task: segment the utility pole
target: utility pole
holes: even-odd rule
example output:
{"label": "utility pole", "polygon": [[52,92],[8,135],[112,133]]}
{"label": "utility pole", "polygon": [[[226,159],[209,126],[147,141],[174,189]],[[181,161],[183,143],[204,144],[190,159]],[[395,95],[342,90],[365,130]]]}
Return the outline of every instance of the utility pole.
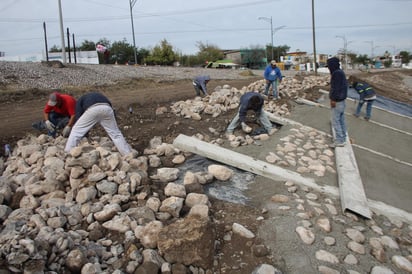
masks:
{"label": "utility pole", "polygon": [[317,75],[317,70],[316,49],[316,45],[315,40],[316,42],[315,35],[315,25],[314,8],[314,0],[312,0],[312,25],[313,41],[313,45],[314,63],[314,67],[315,75]]}
{"label": "utility pole", "polygon": [[271,60],[274,60],[274,56],[273,43],[273,26],[272,15],[269,19],[269,17],[258,17],[258,20],[263,20],[270,23],[271,40]]}
{"label": "utility pole", "polygon": [[61,4],[61,0],[58,0],[59,13],[60,29],[61,38],[62,56],[62,60],[65,65],[66,63],[66,59],[65,44],[64,37],[63,20]]}
{"label": "utility pole", "polygon": [[44,35],[45,43],[46,60],[48,63],[49,59],[48,54],[48,50],[47,37],[46,24],[47,23],[43,22]]}
{"label": "utility pole", "polygon": [[133,11],[132,11],[134,6],[137,1],[138,0],[129,0],[130,12],[131,18],[132,34],[133,38],[134,56],[134,63],[136,66],[137,60],[137,54],[136,50],[135,35],[134,28],[133,15]]}
{"label": "utility pole", "polygon": [[342,38],[344,43],[344,53],[345,65],[345,69],[347,69],[347,52],[346,54],[347,48],[347,41],[345,36],[343,35],[344,36],[339,36],[339,35],[335,37],[340,38]]}
{"label": "utility pole", "polygon": [[[273,29],[272,36],[272,40],[274,35],[278,30],[285,28],[285,27],[287,27],[283,25],[279,27]],[[279,48],[278,46],[277,53],[277,62],[280,62],[279,49]],[[272,53],[273,51],[273,41],[272,43]]]}

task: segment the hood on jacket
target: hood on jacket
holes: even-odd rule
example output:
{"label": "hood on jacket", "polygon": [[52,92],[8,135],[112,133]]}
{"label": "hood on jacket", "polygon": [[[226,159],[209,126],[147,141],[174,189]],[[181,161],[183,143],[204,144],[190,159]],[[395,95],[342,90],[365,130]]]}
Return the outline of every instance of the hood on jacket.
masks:
{"label": "hood on jacket", "polygon": [[327,66],[331,73],[335,71],[340,68],[340,60],[336,57],[332,57],[327,60]]}

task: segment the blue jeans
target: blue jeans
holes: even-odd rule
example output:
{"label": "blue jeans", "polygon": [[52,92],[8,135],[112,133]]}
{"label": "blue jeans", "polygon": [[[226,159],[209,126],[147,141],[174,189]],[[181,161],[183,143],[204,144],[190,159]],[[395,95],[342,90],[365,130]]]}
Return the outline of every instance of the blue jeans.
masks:
{"label": "blue jeans", "polygon": [[[268,133],[272,128],[272,124],[265,112],[262,110],[260,115],[258,118],[258,119],[261,124],[265,129]],[[231,133],[240,125],[239,112],[238,112],[229,125],[227,129],[227,132],[231,132]]]}
{"label": "blue jeans", "polygon": [[266,84],[265,89],[264,95],[268,95],[269,89],[271,86],[272,88],[272,93],[274,98],[277,98],[277,92],[278,94],[277,85],[277,80],[268,80],[270,81]]}
{"label": "blue jeans", "polygon": [[374,100],[366,100],[364,101],[359,101],[355,114],[357,116],[359,116],[361,111],[361,109],[363,105],[365,102],[366,101],[366,115],[365,117],[369,119],[371,118],[372,107]]}
{"label": "blue jeans", "polygon": [[48,129],[48,135],[51,136],[55,137],[56,135],[56,130],[64,128],[68,123],[70,119],[70,117],[68,116],[64,116],[64,115],[51,111],[48,115],[49,121],[54,124],[54,125],[56,129],[55,131],[49,131]]}
{"label": "blue jeans", "polygon": [[335,107],[331,109],[332,111],[332,125],[334,129],[335,133],[335,142],[340,143],[344,143],[346,140],[346,132],[345,113],[344,115],[345,107],[345,100],[342,101],[338,102],[337,101]]}

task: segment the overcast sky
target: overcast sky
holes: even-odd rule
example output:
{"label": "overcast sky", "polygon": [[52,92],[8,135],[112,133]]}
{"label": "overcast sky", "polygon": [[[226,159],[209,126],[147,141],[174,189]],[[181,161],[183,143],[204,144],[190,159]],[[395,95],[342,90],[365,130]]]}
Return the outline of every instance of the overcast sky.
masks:
{"label": "overcast sky", "polygon": [[[263,46],[271,43],[271,16],[274,33],[274,46],[285,45],[289,46],[291,51],[302,51],[313,53],[312,0],[202,0],[137,0],[133,8],[135,41],[138,48],[151,48],[158,44],[162,39],[166,39],[176,50],[183,54],[197,54],[197,42],[215,45],[222,49],[236,49]],[[316,52],[333,55],[343,48],[346,39],[348,51],[358,54],[377,55],[383,54],[386,50],[392,53],[404,50],[412,52],[412,0],[314,0]],[[61,47],[58,0],[0,0],[0,50],[11,56],[23,54],[44,52],[44,43],[43,22],[46,22],[49,48],[55,45]],[[96,42],[101,38],[105,38],[112,42],[125,39],[133,46],[132,25],[128,0],[61,0],[62,8],[64,31],[69,27],[70,37],[75,36],[77,46],[85,40]]]}

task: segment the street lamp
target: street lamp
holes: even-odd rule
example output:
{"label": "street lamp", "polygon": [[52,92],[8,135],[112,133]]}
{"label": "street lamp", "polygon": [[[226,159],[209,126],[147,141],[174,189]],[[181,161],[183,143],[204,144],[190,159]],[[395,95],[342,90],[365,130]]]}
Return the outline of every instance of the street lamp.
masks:
{"label": "street lamp", "polygon": [[[273,30],[273,37],[276,32],[277,31],[286,27],[287,26],[283,25],[278,27],[274,29]],[[279,47],[277,50],[277,59],[278,63],[280,61],[279,58]],[[273,50],[273,43],[272,45],[272,52]]]}
{"label": "street lamp", "polygon": [[370,43],[371,45],[371,59],[373,59],[374,55],[374,49],[378,48],[380,46],[374,46],[374,42],[372,41],[365,41],[366,43]]}
{"label": "street lamp", "polygon": [[271,59],[272,61],[274,57],[273,44],[273,26],[272,15],[269,19],[269,17],[258,17],[258,20],[263,20],[270,23],[271,40]]}
{"label": "street lamp", "polygon": [[342,38],[344,43],[344,53],[345,65],[345,69],[348,69],[347,54],[347,46],[354,41],[347,41],[346,37],[344,35],[342,36],[335,36],[338,38]]}
{"label": "street lamp", "polygon": [[134,6],[137,1],[138,0],[129,0],[130,11],[131,19],[132,31],[133,39],[134,55],[134,63],[136,66],[137,60],[137,54],[136,49],[135,36],[134,27],[133,18],[133,14],[132,10]]}

